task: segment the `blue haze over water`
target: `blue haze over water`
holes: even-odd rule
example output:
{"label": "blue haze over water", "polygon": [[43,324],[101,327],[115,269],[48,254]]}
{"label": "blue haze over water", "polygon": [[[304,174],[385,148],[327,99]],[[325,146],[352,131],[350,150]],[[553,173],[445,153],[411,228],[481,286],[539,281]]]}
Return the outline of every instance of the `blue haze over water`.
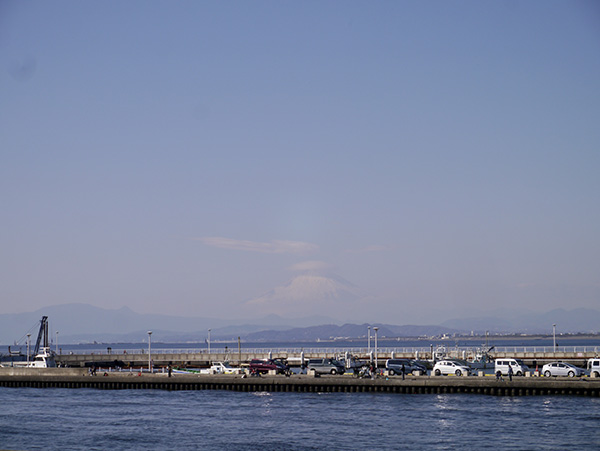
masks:
{"label": "blue haze over water", "polygon": [[219,449],[247,450],[380,449],[492,449],[531,450],[596,449],[600,448],[600,399],[564,396],[544,397],[500,397],[461,394],[419,395],[354,393],[244,393],[225,391],[189,391],[62,389],[0,388],[0,448],[26,450],[97,450],[120,449],[144,450]]}

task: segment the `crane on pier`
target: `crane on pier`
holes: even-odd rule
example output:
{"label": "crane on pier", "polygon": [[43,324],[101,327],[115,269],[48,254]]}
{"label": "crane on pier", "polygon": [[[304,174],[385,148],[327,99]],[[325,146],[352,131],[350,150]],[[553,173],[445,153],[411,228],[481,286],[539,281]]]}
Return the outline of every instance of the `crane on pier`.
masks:
{"label": "crane on pier", "polygon": [[33,351],[33,356],[36,356],[39,352],[41,342],[43,348],[49,348],[48,327],[48,317],[43,315],[40,321],[40,326],[37,338],[35,347]]}

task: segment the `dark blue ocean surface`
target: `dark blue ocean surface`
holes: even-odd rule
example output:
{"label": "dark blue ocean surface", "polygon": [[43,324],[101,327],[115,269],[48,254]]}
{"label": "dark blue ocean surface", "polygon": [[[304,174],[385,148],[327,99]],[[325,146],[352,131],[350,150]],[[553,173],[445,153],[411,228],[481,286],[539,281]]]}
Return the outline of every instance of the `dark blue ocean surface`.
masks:
{"label": "dark blue ocean surface", "polygon": [[600,399],[575,397],[497,397],[477,395],[412,395],[353,393],[243,393],[224,391],[182,391],[64,389],[0,388],[0,448],[20,450],[107,450],[111,449],[152,450],[215,449],[249,450],[376,449],[500,449],[525,450],[600,449]]}

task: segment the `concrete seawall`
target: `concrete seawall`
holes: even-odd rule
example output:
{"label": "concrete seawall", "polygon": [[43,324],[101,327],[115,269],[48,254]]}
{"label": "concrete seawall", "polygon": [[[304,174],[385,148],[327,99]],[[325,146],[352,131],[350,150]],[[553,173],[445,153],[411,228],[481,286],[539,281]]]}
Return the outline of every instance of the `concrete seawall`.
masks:
{"label": "concrete seawall", "polygon": [[118,389],[206,390],[227,390],[247,392],[265,391],[272,392],[342,392],[357,393],[361,392],[415,394],[463,393],[502,396],[531,396],[566,395],[600,397],[600,379],[594,378],[573,379],[568,378],[516,377],[511,380],[497,381],[494,377],[410,376],[404,380],[400,377],[380,377],[373,379],[359,379],[349,375],[315,377],[307,375],[247,377],[236,375],[199,375],[175,374],[171,377],[164,373],[152,374],[124,373],[120,372],[100,373],[96,376],[84,375],[81,370],[56,368],[43,370],[17,369],[8,368],[0,370],[0,386],[6,387]]}

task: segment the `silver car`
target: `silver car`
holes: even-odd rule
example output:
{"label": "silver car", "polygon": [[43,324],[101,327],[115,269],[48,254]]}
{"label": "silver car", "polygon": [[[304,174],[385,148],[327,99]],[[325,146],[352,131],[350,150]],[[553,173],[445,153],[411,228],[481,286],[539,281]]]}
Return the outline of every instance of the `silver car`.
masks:
{"label": "silver car", "polygon": [[545,377],[560,376],[577,377],[582,376],[586,374],[584,370],[571,364],[563,362],[553,362],[544,365],[542,369],[542,373]]}
{"label": "silver car", "polygon": [[344,364],[337,360],[329,358],[323,359],[310,359],[307,366],[309,371],[314,370],[318,374],[344,374],[345,370]]}

